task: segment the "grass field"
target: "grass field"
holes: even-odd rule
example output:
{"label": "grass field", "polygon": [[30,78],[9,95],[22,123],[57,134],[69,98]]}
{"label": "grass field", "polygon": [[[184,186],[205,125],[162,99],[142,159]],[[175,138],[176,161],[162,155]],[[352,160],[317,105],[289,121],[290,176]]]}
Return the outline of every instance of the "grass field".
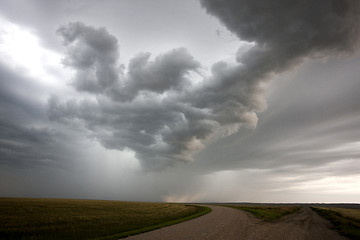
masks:
{"label": "grass field", "polygon": [[246,211],[251,213],[256,216],[256,217],[265,221],[274,221],[282,217],[283,216],[293,213],[299,210],[301,208],[297,206],[251,206],[245,205],[247,206],[237,205],[222,205],[224,206],[233,208]]}
{"label": "grass field", "polygon": [[353,240],[360,240],[360,209],[337,208],[323,208],[313,207],[312,209],[320,215],[330,221],[333,225],[335,230],[337,230],[341,234]]}
{"label": "grass field", "polygon": [[184,221],[209,212],[209,208],[194,206],[190,206],[183,204],[159,203],[128,202],[112,201],[84,200],[44,199],[12,199],[0,198],[0,239],[95,239],[115,239],[132,235]]}

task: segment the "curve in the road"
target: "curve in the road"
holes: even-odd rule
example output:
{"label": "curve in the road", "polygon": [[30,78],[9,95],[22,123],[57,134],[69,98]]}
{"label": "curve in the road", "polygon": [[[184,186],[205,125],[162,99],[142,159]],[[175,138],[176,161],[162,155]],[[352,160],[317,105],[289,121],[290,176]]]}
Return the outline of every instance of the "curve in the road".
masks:
{"label": "curve in the road", "polygon": [[334,231],[329,228],[330,224],[324,219],[320,217],[309,208],[303,208],[299,211],[293,214],[284,217],[280,220],[274,223],[267,223],[257,219],[250,214],[239,210],[225,207],[215,206],[207,206],[212,208],[212,212],[206,215],[178,224],[149,232],[126,238],[128,240],[223,240],[277,240],[281,239],[294,240],[342,240],[346,239]]}

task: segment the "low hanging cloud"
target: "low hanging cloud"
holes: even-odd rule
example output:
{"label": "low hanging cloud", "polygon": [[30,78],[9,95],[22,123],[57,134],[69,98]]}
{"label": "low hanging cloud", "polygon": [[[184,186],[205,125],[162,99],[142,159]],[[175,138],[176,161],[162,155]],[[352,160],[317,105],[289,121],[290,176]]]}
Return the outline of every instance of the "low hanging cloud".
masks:
{"label": "low hanging cloud", "polygon": [[[359,36],[360,4],[357,0],[309,1],[297,0],[287,4],[280,0],[264,1],[241,0],[243,1],[231,0],[224,1],[218,0],[202,0],[201,3],[208,13],[217,17],[229,30],[237,35],[242,40],[256,43],[252,48],[243,54],[239,51],[236,57],[238,65],[234,67],[230,67],[225,63],[220,62],[213,66],[214,72],[209,85],[208,83],[205,91],[199,90],[197,94],[193,94],[197,105],[203,107],[210,107],[219,112],[229,109],[226,113],[236,112],[245,107],[245,112],[254,112],[263,110],[266,106],[263,96],[263,84],[279,73],[286,71],[304,61],[304,57],[323,57],[332,54],[351,53],[359,48]],[[219,115],[223,117],[224,113]]]}
{"label": "low hanging cloud", "polygon": [[[181,161],[192,161],[191,153],[203,147],[202,140],[206,139],[214,132],[217,125],[216,121],[210,119],[208,111],[204,109],[195,108],[186,103],[179,101],[179,94],[192,87],[190,76],[199,72],[200,63],[193,58],[185,48],[174,49],[150,60],[150,53],[141,53],[131,59],[126,72],[124,66],[116,65],[119,56],[112,51],[117,49],[117,41],[103,28],[96,28],[76,22],[61,27],[58,32],[62,37],[65,45],[68,49],[63,61],[65,65],[72,68],[76,71],[72,84],[78,91],[92,94],[96,97],[96,101],[85,98],[81,100],[75,99],[63,101],[55,97],[50,98],[48,113],[51,120],[69,122],[79,119],[90,132],[90,137],[97,140],[106,148],[123,150],[129,148],[136,152],[136,156],[149,168],[156,169],[173,164],[174,160]],[[103,51],[105,45],[111,43],[110,51]],[[102,76],[113,76],[103,82]],[[106,62],[111,63],[110,67],[103,64],[104,58]],[[101,38],[94,40],[100,34]]]}
{"label": "low hanging cloud", "polygon": [[202,0],[201,3],[208,13],[217,17],[225,26],[243,40],[255,43],[245,54],[240,51],[234,56],[238,63],[231,65],[221,60],[212,66],[210,76],[203,77],[200,83],[195,84],[191,77],[201,72],[201,64],[193,58],[185,48],[174,49],[156,57],[152,58],[150,53],[141,53],[131,59],[127,67],[119,64],[119,49],[117,39],[104,28],[97,28],[77,22],[62,26],[58,31],[67,49],[63,64],[75,70],[75,74],[72,84],[78,91],[92,94],[95,98],[64,100],[53,97],[49,99],[49,119],[63,122],[80,121],[89,131],[89,135],[107,148],[123,150],[132,149],[145,168],[158,169],[172,164],[177,161],[192,161],[192,154],[204,147],[204,142],[212,137],[235,133],[242,125],[255,127],[257,123],[257,112],[263,111],[266,107],[264,96],[264,84],[279,74],[303,62],[306,57],[323,57],[333,54],[351,53],[359,48],[359,28],[360,4],[357,0],[309,1],[298,0],[288,3],[278,0],[264,2],[249,0],[236,1]]}

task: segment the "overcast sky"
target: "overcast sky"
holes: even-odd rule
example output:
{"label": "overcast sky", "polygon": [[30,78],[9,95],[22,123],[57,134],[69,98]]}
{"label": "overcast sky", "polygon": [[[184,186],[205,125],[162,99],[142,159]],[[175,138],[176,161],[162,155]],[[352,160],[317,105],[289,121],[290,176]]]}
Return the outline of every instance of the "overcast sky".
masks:
{"label": "overcast sky", "polygon": [[356,0],[281,1],[237,0],[126,0],[90,1],[0,0],[0,197],[47,197],[156,201],[323,202],[360,202],[360,2]]}

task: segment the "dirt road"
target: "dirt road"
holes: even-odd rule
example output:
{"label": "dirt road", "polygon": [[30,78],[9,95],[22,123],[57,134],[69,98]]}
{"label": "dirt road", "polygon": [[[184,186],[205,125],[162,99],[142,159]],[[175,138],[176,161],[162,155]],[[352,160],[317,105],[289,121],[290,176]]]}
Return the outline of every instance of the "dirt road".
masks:
{"label": "dirt road", "polygon": [[250,214],[239,210],[223,207],[212,206],[212,212],[204,216],[185,222],[175,225],[139,235],[126,238],[126,240],[238,240],[306,240],[342,240],[346,239],[334,231],[329,229],[330,223],[320,217],[308,207],[304,207],[299,211],[293,214],[286,216],[274,223],[267,223],[257,219]]}

